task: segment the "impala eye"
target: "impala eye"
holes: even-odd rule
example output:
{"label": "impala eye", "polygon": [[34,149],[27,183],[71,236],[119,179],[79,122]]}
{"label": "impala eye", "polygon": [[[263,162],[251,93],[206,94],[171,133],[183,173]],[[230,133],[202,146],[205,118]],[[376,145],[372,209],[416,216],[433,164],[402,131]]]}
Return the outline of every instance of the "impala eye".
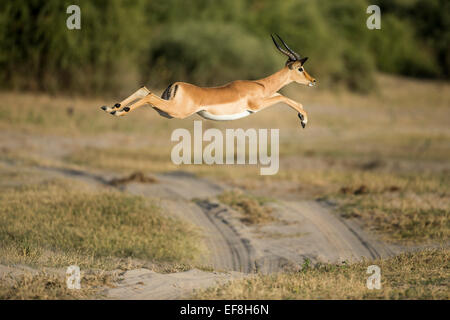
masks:
{"label": "impala eye", "polygon": [[300,67],[298,70],[301,72],[305,71],[304,70],[303,67]]}

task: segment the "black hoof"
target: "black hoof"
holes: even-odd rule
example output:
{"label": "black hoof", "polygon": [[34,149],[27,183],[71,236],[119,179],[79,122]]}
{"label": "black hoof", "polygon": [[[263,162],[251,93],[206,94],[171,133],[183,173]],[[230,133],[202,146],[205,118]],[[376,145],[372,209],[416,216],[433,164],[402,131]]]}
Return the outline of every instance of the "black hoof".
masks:
{"label": "black hoof", "polygon": [[125,107],[122,109],[126,112],[129,112],[130,111],[130,107]]}
{"label": "black hoof", "polygon": [[305,128],[306,124],[302,121],[304,121],[304,116],[300,113],[298,113],[298,117],[300,118],[301,122],[302,128]]}
{"label": "black hoof", "polygon": [[113,106],[116,108],[120,108],[121,105],[118,103],[117,103]]}
{"label": "black hoof", "polygon": [[110,112],[111,115],[115,115],[116,111],[111,111],[113,112]]}
{"label": "black hoof", "polygon": [[103,110],[107,110],[107,107],[106,106],[102,106],[101,109]]}

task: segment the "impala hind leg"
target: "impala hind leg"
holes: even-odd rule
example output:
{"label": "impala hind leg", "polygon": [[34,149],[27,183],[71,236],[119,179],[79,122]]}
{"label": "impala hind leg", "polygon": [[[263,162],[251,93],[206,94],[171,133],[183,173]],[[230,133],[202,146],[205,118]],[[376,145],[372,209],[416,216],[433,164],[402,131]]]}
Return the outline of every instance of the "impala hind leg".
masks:
{"label": "impala hind leg", "polygon": [[112,107],[102,106],[101,109],[105,111],[114,115],[118,110],[122,106],[124,110],[128,108],[127,105],[134,101],[138,99],[141,99],[148,95],[151,92],[144,86],[143,86],[134,93],[119,103],[117,103]]}
{"label": "impala hind leg", "polygon": [[196,112],[196,110],[192,110],[185,104],[179,105],[181,104],[174,100],[166,100],[161,98],[150,92],[143,98],[131,105],[115,112],[114,113],[115,116],[123,116],[136,109],[145,105],[150,105],[158,111],[163,113],[173,118],[184,118]]}

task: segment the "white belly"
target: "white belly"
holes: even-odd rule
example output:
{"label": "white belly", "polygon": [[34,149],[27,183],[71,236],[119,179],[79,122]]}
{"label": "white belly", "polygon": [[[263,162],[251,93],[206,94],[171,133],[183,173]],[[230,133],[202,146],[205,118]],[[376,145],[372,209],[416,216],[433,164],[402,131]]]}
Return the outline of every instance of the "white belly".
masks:
{"label": "white belly", "polygon": [[227,115],[215,115],[203,110],[198,112],[197,113],[197,114],[206,119],[219,121],[234,120],[246,117],[255,112],[247,110],[243,112]]}

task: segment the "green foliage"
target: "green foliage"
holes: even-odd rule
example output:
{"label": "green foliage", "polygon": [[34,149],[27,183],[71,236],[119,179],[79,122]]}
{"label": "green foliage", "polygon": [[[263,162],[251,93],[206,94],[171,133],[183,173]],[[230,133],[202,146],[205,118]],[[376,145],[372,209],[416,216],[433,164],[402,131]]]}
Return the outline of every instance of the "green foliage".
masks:
{"label": "green foliage", "polygon": [[176,81],[183,81],[194,82],[200,85],[219,85],[234,79],[255,79],[276,71],[277,62],[280,67],[283,61],[272,47],[268,39],[264,42],[238,25],[226,23],[186,21],[179,25],[168,26],[154,37],[148,54],[146,63],[143,63],[143,82],[167,84]]}
{"label": "green foliage", "polygon": [[[0,80],[3,86],[9,86],[14,88],[35,89],[48,91],[65,90],[75,90],[81,93],[97,93],[106,90],[116,90],[122,86],[120,72],[135,67],[135,50],[130,50],[139,39],[139,33],[135,31],[142,25],[139,19],[129,19],[130,15],[139,17],[135,6],[121,0],[111,1],[42,1],[36,0],[24,2],[18,1],[1,2],[0,7],[0,66],[3,71]],[[81,30],[67,30],[66,25],[66,9],[71,3],[81,6]]]}
{"label": "green foliage", "polygon": [[[378,69],[385,72],[421,77],[449,77],[449,2],[445,0],[418,1],[412,0],[380,0],[382,29],[370,31],[366,27],[368,0],[317,1],[297,0],[272,1],[268,0],[220,1],[198,0],[189,2],[180,0],[152,1],[101,0],[97,1],[79,0],[34,0],[26,2],[10,1],[0,2],[0,86],[4,88],[30,89],[54,92],[58,90],[84,94],[117,94],[144,83],[152,87],[164,88],[172,81],[189,81],[202,85],[216,85],[237,79],[250,79],[261,78],[283,66],[285,58],[275,50],[268,34],[278,32],[293,49],[310,58],[306,69],[321,82],[321,86],[341,83],[355,90],[368,91],[373,85],[373,70]],[[81,30],[66,29],[66,7],[75,3],[81,7]]]}
{"label": "green foliage", "polygon": [[448,48],[450,40],[450,4],[444,0],[420,1],[390,0],[380,2],[382,13],[382,32],[372,32],[373,37],[371,42],[378,68],[385,72],[417,77],[448,78],[450,74],[450,58]]}

